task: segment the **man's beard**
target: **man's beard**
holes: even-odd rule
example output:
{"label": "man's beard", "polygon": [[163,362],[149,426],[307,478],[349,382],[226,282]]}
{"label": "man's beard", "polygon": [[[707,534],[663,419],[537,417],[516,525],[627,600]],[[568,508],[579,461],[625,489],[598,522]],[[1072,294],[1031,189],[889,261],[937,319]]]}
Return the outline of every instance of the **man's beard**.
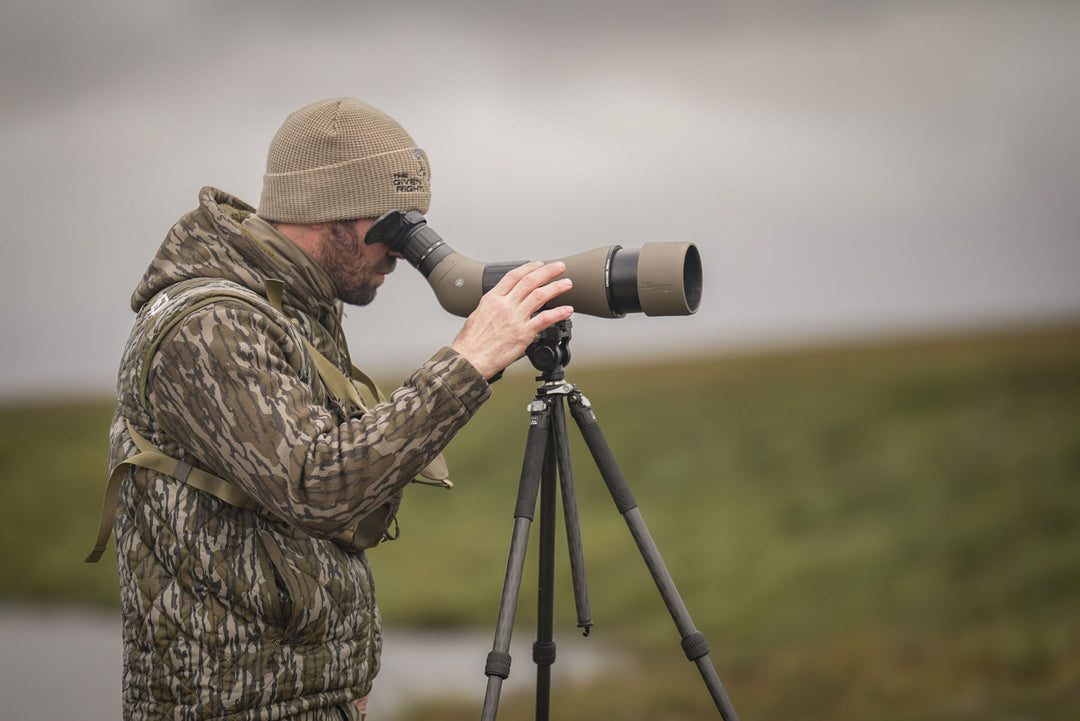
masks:
{"label": "man's beard", "polygon": [[377,289],[377,274],[388,274],[395,269],[396,259],[388,256],[382,261],[373,266],[363,254],[363,239],[358,232],[355,223],[346,221],[330,223],[325,240],[320,264],[334,282],[340,299],[347,304],[361,306],[369,304],[375,297]]}

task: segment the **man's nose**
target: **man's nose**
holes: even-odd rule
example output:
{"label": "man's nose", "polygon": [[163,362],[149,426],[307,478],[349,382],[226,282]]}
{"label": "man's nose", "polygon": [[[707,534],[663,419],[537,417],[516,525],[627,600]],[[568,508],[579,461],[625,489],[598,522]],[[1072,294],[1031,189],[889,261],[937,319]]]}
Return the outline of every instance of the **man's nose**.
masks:
{"label": "man's nose", "polygon": [[380,249],[388,256],[392,258],[399,259],[404,257],[403,255],[393,250],[385,244],[380,242],[368,244],[375,249]]}

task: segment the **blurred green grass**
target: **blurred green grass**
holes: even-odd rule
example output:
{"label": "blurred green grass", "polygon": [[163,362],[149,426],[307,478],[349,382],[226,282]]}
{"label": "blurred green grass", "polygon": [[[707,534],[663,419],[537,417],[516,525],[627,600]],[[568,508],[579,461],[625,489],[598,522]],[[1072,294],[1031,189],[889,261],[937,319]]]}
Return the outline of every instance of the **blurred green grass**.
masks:
{"label": "blurred green grass", "polygon": [[[1080,704],[1080,339],[1080,328],[1044,332],[767,355],[689,358],[664,365],[569,366],[568,377],[592,401],[602,428],[694,621],[710,641],[713,661],[742,719],[939,719],[1072,718]],[[372,551],[384,620],[393,625],[494,627],[513,522],[512,517],[534,383],[527,368],[513,371],[447,452],[457,489],[411,488],[401,515],[402,539]],[[1,598],[116,604],[115,562],[108,552],[101,567],[82,565],[95,531],[105,473],[105,436],[112,409],[106,404],[10,407],[0,411]],[[689,719],[717,717],[700,678],[682,654],[674,626],[624,524],[572,425],[570,434],[596,638],[624,647],[634,665],[580,687],[555,688],[554,718]],[[576,633],[566,552],[560,530],[556,592],[558,633]],[[535,619],[535,527],[514,636],[532,638]],[[447,703],[416,710],[415,719],[474,717],[476,710]],[[528,694],[503,699],[501,718],[531,718]],[[529,659],[516,659],[515,675],[529,674]]]}

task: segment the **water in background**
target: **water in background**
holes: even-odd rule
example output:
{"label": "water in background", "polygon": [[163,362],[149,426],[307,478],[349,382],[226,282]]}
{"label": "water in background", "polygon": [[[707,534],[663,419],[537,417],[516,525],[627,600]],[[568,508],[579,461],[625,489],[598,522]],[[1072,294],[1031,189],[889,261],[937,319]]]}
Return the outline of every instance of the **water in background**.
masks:
{"label": "water in background", "polygon": [[[71,608],[41,610],[26,606],[0,605],[0,721],[23,721],[27,719],[111,721],[121,718],[121,623],[117,613]],[[382,721],[394,721],[406,702],[423,701],[432,697],[455,696],[476,704],[479,712],[487,681],[483,671],[486,655],[491,649],[493,635],[479,632],[441,632],[385,629],[382,667],[368,705],[368,717]],[[557,640],[560,655],[553,669],[553,683],[571,675],[579,679],[604,666],[608,671],[618,656],[610,646],[574,634]],[[535,682],[530,652],[531,636],[524,634],[511,645],[515,673],[503,684],[504,694],[518,688],[530,692]]]}

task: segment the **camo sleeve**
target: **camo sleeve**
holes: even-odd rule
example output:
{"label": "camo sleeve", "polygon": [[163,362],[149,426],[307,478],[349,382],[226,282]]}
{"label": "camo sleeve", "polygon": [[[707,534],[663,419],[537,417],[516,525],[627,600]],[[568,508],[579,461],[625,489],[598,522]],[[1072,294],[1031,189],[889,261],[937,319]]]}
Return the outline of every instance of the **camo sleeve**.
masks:
{"label": "camo sleeve", "polygon": [[445,347],[412,373],[388,400],[361,416],[345,420],[315,401],[312,389],[300,375],[303,351],[291,337],[264,315],[241,303],[218,302],[190,314],[162,341],[151,366],[147,394],[153,422],[162,437],[153,439],[164,450],[235,483],[279,518],[315,537],[330,537],[350,527],[404,488],[446,445],[490,395],[489,385],[466,359]]}

